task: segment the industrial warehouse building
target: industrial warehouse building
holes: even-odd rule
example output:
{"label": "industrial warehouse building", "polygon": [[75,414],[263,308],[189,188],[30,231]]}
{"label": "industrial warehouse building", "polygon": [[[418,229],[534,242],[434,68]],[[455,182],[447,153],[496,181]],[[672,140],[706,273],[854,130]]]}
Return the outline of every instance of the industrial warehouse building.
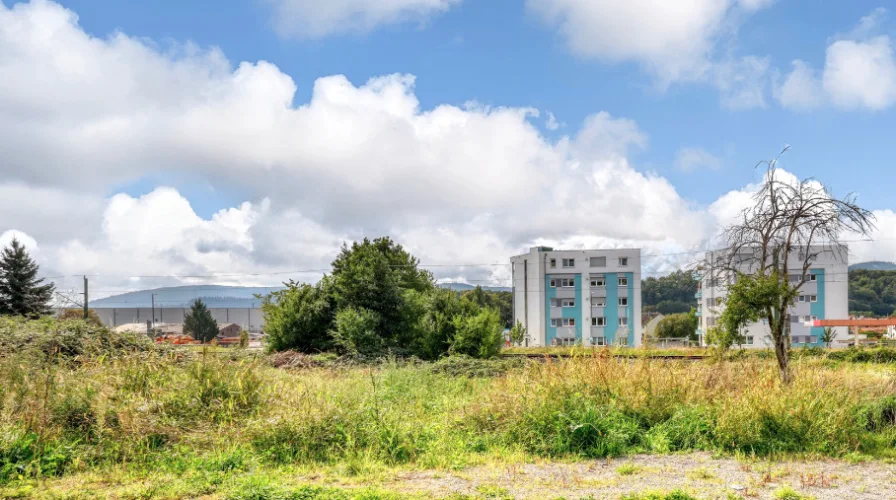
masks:
{"label": "industrial warehouse building", "polygon": [[[807,324],[815,320],[848,318],[848,247],[844,245],[811,247],[809,255],[817,255],[811,261],[806,283],[801,287],[799,295],[789,310],[788,321],[792,346],[823,346],[823,327],[815,327]],[[730,250],[721,249],[707,253],[701,272],[701,281],[696,295],[697,303],[697,313],[700,318],[698,331],[701,341],[705,346],[705,332],[716,325],[724,309],[724,299],[727,295],[727,286],[735,279],[732,267],[745,274],[753,273],[752,255],[748,252],[731,260]],[[768,324],[764,320],[748,325],[744,330],[744,348],[767,348],[773,346]],[[801,280],[803,258],[795,251],[788,259],[789,279],[793,284]],[[842,340],[848,337],[847,327],[834,327],[835,339]],[[741,264],[729,265],[732,260]]]}
{"label": "industrial warehouse building", "polygon": [[641,249],[573,250],[555,250],[549,247],[532,247],[528,253],[511,257],[514,322],[518,322],[527,328],[527,337],[523,344],[530,346],[571,345],[578,344],[600,346],[610,345],[641,346]]}
{"label": "industrial warehouse building", "polygon": [[[124,308],[96,306],[90,306],[96,312],[101,322],[106,326],[112,328],[135,323],[144,324],[148,322],[155,324],[182,324],[186,315],[190,312],[190,307],[156,307]],[[215,308],[209,307],[210,312],[219,325],[234,324],[240,328],[253,333],[263,332],[264,324],[264,317],[261,308]]]}

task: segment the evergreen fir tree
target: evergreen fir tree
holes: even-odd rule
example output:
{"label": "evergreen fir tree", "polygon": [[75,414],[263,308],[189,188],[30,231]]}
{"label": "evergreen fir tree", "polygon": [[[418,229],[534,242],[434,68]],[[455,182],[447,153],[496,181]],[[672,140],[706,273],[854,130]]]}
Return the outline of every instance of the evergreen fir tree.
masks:
{"label": "evergreen fir tree", "polygon": [[29,317],[36,317],[51,314],[50,303],[55,288],[52,283],[43,284],[43,279],[37,277],[38,271],[38,266],[21,243],[15,237],[9,246],[0,253],[0,314],[19,315]]}
{"label": "evergreen fir tree", "polygon": [[191,306],[191,310],[185,318],[184,323],[184,333],[191,335],[195,340],[199,340],[203,342],[208,342],[214,339],[219,333],[219,329],[216,321],[207,307],[199,298]]}

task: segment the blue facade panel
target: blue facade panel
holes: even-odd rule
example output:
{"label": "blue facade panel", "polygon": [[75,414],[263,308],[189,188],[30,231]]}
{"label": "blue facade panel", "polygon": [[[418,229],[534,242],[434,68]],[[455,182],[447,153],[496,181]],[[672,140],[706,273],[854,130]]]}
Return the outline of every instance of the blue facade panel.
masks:
{"label": "blue facade panel", "polygon": [[[583,279],[581,273],[574,275],[574,288],[575,294],[574,299],[575,303],[574,307],[567,307],[561,308],[561,317],[566,318],[575,319],[575,335],[577,343],[582,341],[582,320],[583,316],[582,309],[582,299]],[[557,287],[550,287],[550,280],[555,277],[551,275],[545,275],[545,282],[546,287],[545,298],[545,345],[552,345],[553,340],[557,337],[557,328],[551,325],[550,311],[551,309],[551,300],[556,298]],[[565,273],[564,277],[569,275]]]}
{"label": "blue facade panel", "polygon": [[[820,320],[825,318],[825,307],[826,303],[825,290],[825,273],[824,269],[809,270],[812,275],[816,276],[817,296],[817,302],[810,304],[810,314]],[[809,334],[816,337],[816,342],[810,345],[823,346],[822,336],[824,333],[824,327],[812,327]]]}

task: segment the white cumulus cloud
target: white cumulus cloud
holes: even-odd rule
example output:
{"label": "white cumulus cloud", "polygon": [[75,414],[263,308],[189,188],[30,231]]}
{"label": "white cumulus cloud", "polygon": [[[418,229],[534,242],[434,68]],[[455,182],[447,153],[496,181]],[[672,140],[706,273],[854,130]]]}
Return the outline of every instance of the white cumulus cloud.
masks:
{"label": "white cumulus cloud", "polygon": [[840,36],[829,44],[826,50],[825,64],[820,76],[808,63],[799,60],[793,61],[793,69],[775,91],[776,98],[786,108],[805,110],[827,105],[842,109],[854,109],[883,110],[896,103],[896,59],[891,38],[886,35],[873,35],[887,11],[878,9],[862,19],[850,33]]}

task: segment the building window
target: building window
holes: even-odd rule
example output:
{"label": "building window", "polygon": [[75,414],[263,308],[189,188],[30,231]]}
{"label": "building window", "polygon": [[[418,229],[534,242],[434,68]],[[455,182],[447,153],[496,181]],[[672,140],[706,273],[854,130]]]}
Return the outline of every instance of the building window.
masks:
{"label": "building window", "polygon": [[808,277],[810,282],[813,282],[817,281],[817,275],[813,274],[810,274]]}
{"label": "building window", "polygon": [[617,343],[621,346],[627,346],[628,344],[628,338],[626,337],[620,337],[617,341]]}
{"label": "building window", "polygon": [[606,267],[606,257],[591,257],[590,260],[590,266],[593,267]]}
{"label": "building window", "polygon": [[575,307],[575,301],[572,299],[563,299],[561,305],[562,307],[567,308]]}
{"label": "building window", "polygon": [[591,286],[591,287],[596,288],[605,287],[606,285],[606,279],[602,277],[600,278],[592,278],[590,282]]}
{"label": "building window", "polygon": [[575,326],[575,318],[562,318],[563,327],[564,326]]}
{"label": "building window", "polygon": [[806,300],[806,296],[802,295],[800,295],[799,298],[799,302],[805,302]]}
{"label": "building window", "polygon": [[565,288],[570,288],[575,286],[575,282],[574,278],[562,278],[561,277],[559,286]]}
{"label": "building window", "polygon": [[550,267],[552,268],[556,268],[556,260],[557,259],[553,258],[551,259],[550,260]]}
{"label": "building window", "polygon": [[605,307],[606,305],[606,297],[593,297],[592,300],[592,307]]}
{"label": "building window", "polygon": [[604,317],[592,317],[592,326],[602,326],[600,327],[606,326],[606,318]]}
{"label": "building window", "polygon": [[626,317],[620,317],[618,320],[618,326],[625,327],[623,326],[628,326],[628,318]]}
{"label": "building window", "polygon": [[817,295],[810,295],[809,297],[809,301],[813,303],[817,303],[818,299],[817,300]]}
{"label": "building window", "polygon": [[575,259],[573,258],[566,258],[562,259],[562,267],[567,268],[576,266],[575,265]]}
{"label": "building window", "polygon": [[628,304],[628,298],[626,297],[619,297],[618,300],[618,305],[621,306],[627,306]]}
{"label": "building window", "polygon": [[606,341],[604,337],[591,337],[591,343],[594,345],[600,346],[604,346],[606,345]]}
{"label": "building window", "polygon": [[810,336],[809,338],[809,342],[815,344],[813,343],[817,343],[818,339],[817,336]]}
{"label": "building window", "polygon": [[706,319],[706,325],[710,327],[715,326],[716,322],[716,318],[712,316],[708,316]]}
{"label": "building window", "polygon": [[556,286],[556,280],[554,279],[550,279],[550,286],[551,288],[555,288]]}
{"label": "building window", "polygon": [[749,345],[753,345],[754,341],[754,337],[752,336],[746,336],[746,344]]}
{"label": "building window", "polygon": [[624,286],[628,286],[628,278],[626,277],[622,277],[618,278],[618,284],[620,287]]}
{"label": "building window", "polygon": [[797,315],[791,315],[790,318],[790,322],[793,323],[799,323],[800,321],[800,317]]}
{"label": "building window", "polygon": [[557,327],[561,325],[560,319],[558,318],[551,318],[551,320],[550,325],[553,327]]}
{"label": "building window", "polygon": [[619,257],[618,262],[619,262],[619,266],[626,267],[624,266],[628,266],[628,257]]}
{"label": "building window", "polygon": [[552,308],[555,307],[560,307],[560,300],[558,299],[551,299],[550,301],[550,305]]}

